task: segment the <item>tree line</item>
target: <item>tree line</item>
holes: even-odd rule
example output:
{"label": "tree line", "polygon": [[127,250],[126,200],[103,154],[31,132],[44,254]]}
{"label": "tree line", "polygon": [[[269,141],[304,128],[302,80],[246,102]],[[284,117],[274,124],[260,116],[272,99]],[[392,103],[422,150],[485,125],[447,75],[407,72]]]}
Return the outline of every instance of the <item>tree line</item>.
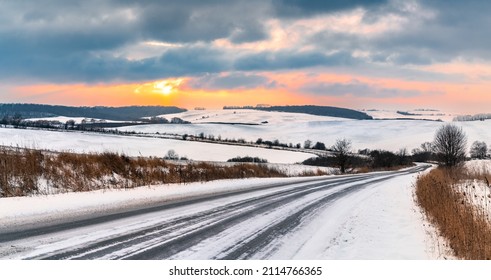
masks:
{"label": "tree line", "polygon": [[[437,162],[440,166],[451,167],[459,165],[466,160],[467,137],[462,128],[452,124],[445,124],[436,131],[433,142],[424,142],[419,147],[412,150],[411,154],[404,148],[395,153],[390,151],[382,150],[371,150],[367,149],[359,150],[357,154],[353,153],[351,147],[351,141],[344,139],[338,139],[330,150],[334,153],[334,156],[317,157],[308,159],[302,163],[309,165],[336,167],[340,169],[341,173],[345,173],[349,169],[359,168],[388,169],[400,166],[406,166],[416,162]],[[470,148],[469,154],[471,159],[482,159],[489,158],[489,153],[486,142],[481,141],[474,141]]]}

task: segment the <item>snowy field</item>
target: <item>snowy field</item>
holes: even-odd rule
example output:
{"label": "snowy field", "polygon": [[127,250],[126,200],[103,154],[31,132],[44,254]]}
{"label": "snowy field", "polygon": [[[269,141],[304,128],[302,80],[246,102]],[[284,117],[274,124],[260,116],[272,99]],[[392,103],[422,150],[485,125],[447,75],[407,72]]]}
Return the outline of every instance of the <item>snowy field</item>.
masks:
{"label": "snowy field", "polygon": [[[165,133],[198,135],[202,133],[222,138],[237,139],[242,138],[248,141],[255,141],[259,138],[272,141],[276,139],[283,143],[302,144],[308,139],[314,142],[319,141],[324,143],[328,146],[332,146],[338,138],[346,138],[351,140],[355,150],[364,148],[397,151],[402,148],[412,149],[420,146],[421,143],[433,141],[436,130],[444,124],[443,122],[416,120],[354,120],[313,116],[302,114],[292,114],[272,112],[263,112],[251,110],[238,110],[235,115],[233,110],[216,111],[190,111],[174,115],[195,123],[188,125],[150,125],[134,126],[119,128],[121,130],[149,133]],[[468,137],[469,146],[476,140],[484,141],[491,138],[491,120],[480,122],[453,122],[458,126],[462,126]],[[240,122],[245,123],[259,123],[263,120],[269,123],[257,125],[239,125],[204,123],[212,121],[200,118],[208,115],[213,116],[213,122],[228,123]]]}
{"label": "snowy field", "polygon": [[[167,118],[178,117],[194,123],[188,125],[168,124],[154,124],[123,127],[118,130],[148,133],[159,133],[199,135],[201,133],[224,139],[243,139],[249,141],[255,141],[259,138],[272,141],[277,139],[283,143],[302,144],[307,140],[323,142],[328,147],[333,145],[338,138],[346,138],[352,141],[354,150],[369,148],[396,151],[402,148],[412,149],[418,147],[424,142],[431,142],[437,129],[442,126],[444,122],[417,120],[355,120],[290,113],[257,111],[253,110],[191,110],[186,112],[163,116]],[[83,135],[70,133],[67,137],[55,133],[15,131],[0,128],[1,144],[45,148],[59,150],[71,150],[79,152],[99,152],[107,150],[126,153],[131,155],[162,156],[170,149],[174,149],[180,155],[196,160],[223,161],[235,156],[257,156],[268,159],[270,162],[287,163],[299,162],[310,156],[300,153],[296,154],[233,146],[216,146],[205,144],[161,140],[124,138],[113,136]],[[451,122],[462,127],[468,136],[468,145],[477,140],[484,141],[491,138],[491,120],[468,122]],[[395,111],[366,111],[377,118],[389,118],[398,116]],[[445,114],[445,120],[453,119],[453,115],[437,111],[409,111],[413,113],[428,114]]]}
{"label": "snowy field", "polygon": [[216,122],[225,123],[237,123],[260,124],[267,122],[271,124],[278,124],[292,122],[324,121],[340,120],[344,120],[346,119],[331,117],[321,116],[299,113],[275,112],[270,112],[257,110],[242,109],[238,110],[190,110],[185,112],[160,116],[170,119],[174,116],[193,123],[212,123]]}
{"label": "snowy field", "polygon": [[60,132],[37,130],[0,128],[0,145],[15,146],[40,149],[45,149],[55,151],[67,151],[79,153],[91,153],[112,152],[123,153],[130,156],[152,156],[163,157],[171,149],[175,150],[181,157],[184,156],[192,160],[207,161],[226,161],[234,157],[239,156],[243,157],[247,156],[264,158],[272,163],[297,163],[314,156],[307,153],[284,151],[279,150],[204,143],[163,139],[138,137],[123,136],[103,134],[72,132]]}
{"label": "snowy field", "polygon": [[446,121],[452,121],[454,117],[458,116],[459,114],[444,112],[440,111],[406,110],[399,110],[402,112],[409,113],[407,114],[401,114],[396,111],[392,110],[363,110],[363,112],[371,116],[375,119],[399,119],[403,118],[414,119],[439,120]]}

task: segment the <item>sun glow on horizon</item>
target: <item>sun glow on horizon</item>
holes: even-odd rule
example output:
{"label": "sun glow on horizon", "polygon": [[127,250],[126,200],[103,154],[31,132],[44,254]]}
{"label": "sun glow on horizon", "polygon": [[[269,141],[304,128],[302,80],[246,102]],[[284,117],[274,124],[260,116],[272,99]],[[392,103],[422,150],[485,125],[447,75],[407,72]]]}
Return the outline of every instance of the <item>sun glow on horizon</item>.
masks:
{"label": "sun glow on horizon", "polygon": [[136,93],[149,93],[160,94],[166,96],[167,96],[178,91],[179,86],[183,83],[183,79],[167,79],[165,80],[161,80],[149,83],[146,83],[137,87],[134,91]]}

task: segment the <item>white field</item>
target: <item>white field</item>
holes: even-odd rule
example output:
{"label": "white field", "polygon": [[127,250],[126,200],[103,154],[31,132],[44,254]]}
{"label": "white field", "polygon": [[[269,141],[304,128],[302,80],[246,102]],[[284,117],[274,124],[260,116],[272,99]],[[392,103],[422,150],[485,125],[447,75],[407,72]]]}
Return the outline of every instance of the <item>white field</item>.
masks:
{"label": "white field", "polygon": [[[346,138],[352,141],[354,151],[365,148],[397,151],[402,148],[412,149],[420,146],[422,142],[433,141],[435,131],[445,123],[420,120],[355,120],[290,113],[257,111],[253,110],[193,110],[182,113],[164,116],[168,118],[178,117],[195,123],[189,125],[167,124],[156,124],[122,127],[121,130],[149,133],[163,133],[196,135],[201,134],[219,136],[223,139],[244,139],[248,141],[255,141],[259,138],[272,141],[276,139],[283,143],[302,144],[308,139],[314,142],[324,142],[329,148],[338,138]],[[133,156],[163,156],[172,148],[180,155],[194,160],[217,161],[224,161],[236,156],[257,156],[275,163],[292,163],[299,162],[311,156],[310,154],[244,147],[169,140],[141,138],[70,132],[54,132],[6,129],[0,128],[0,144],[60,151],[89,152],[99,152],[110,151],[124,153]],[[489,142],[491,138],[491,120],[471,122],[453,122],[462,127],[468,136],[468,147],[476,140]],[[396,114],[395,111],[366,111],[376,117],[389,117]],[[413,113],[442,114],[438,111],[416,111]],[[240,122],[259,125],[248,125],[230,124]],[[63,116],[57,118],[64,121]]]}
{"label": "white field", "polygon": [[[58,121],[62,123],[66,123],[67,121],[72,120],[76,123],[79,124],[84,120],[91,120],[94,118],[75,117],[68,117],[62,116],[58,116],[56,117],[36,118],[31,118],[26,120],[33,121],[45,120],[50,121]],[[102,119],[93,119],[96,121],[101,122],[105,122],[109,123],[113,122],[117,122],[117,121]]]}
{"label": "white field", "polygon": [[414,119],[439,120],[446,121],[452,121],[454,117],[458,116],[459,114],[445,112],[439,111],[429,111],[407,110],[401,110],[399,111],[407,112],[411,114],[416,114],[414,115],[404,115],[400,114],[395,110],[363,110],[363,112],[371,116],[375,119],[399,119],[403,118]]}
{"label": "white field", "polygon": [[[367,148],[372,149],[382,149],[396,151],[402,148],[412,149],[420,146],[421,143],[433,140],[436,130],[444,124],[444,122],[417,120],[353,120],[336,118],[312,116],[304,114],[297,114],[248,110],[236,110],[234,115],[233,110],[215,110],[213,111],[191,111],[172,115],[195,123],[188,125],[155,124],[118,128],[122,130],[149,133],[164,133],[197,135],[203,132],[204,134],[222,138],[237,139],[242,138],[248,141],[255,141],[259,138],[272,141],[276,139],[283,143],[302,144],[308,139],[314,142],[319,141],[331,147],[338,138],[346,138],[352,141],[354,150]],[[458,126],[462,126],[468,137],[468,147],[476,140],[487,141],[491,138],[491,120],[480,122],[453,122]],[[267,120],[268,124],[252,125],[213,124],[205,122],[235,123],[260,123]],[[384,111],[388,113],[395,114],[395,112]],[[203,119],[203,115],[211,117]]]}
{"label": "white field", "polygon": [[91,153],[112,152],[123,153],[130,156],[152,156],[163,157],[171,149],[175,150],[181,157],[185,156],[190,159],[204,161],[226,161],[231,158],[238,156],[248,156],[264,158],[273,163],[297,163],[314,156],[313,154],[259,148],[234,146],[185,141],[139,137],[123,136],[104,134],[73,132],[60,132],[39,130],[21,129],[0,128],[0,145],[42,149],[54,151],[67,151],[79,153]]}
{"label": "white field", "polygon": [[297,113],[275,112],[269,112],[257,110],[242,109],[238,110],[190,110],[185,112],[166,115],[160,115],[168,119],[175,117],[194,123],[211,123],[215,122],[232,123],[237,123],[260,124],[265,121],[271,124],[278,124],[290,122],[328,121],[335,120],[345,120],[342,118],[328,117]]}

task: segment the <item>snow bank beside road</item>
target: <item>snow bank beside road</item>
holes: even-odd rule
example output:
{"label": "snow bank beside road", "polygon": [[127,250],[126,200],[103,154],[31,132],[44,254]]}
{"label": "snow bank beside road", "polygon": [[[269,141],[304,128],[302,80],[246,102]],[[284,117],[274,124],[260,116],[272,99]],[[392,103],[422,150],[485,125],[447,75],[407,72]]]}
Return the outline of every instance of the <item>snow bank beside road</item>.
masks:
{"label": "snow bank beside road", "polygon": [[[87,192],[67,193],[44,196],[24,197],[0,198],[0,228],[6,230],[12,227],[38,222],[52,222],[65,217],[78,217],[96,213],[107,213],[112,211],[121,210],[143,205],[150,205],[162,202],[173,201],[182,199],[254,188],[268,184],[285,183],[292,183],[308,179],[304,177],[298,178],[260,178],[225,180],[221,180],[204,183],[176,184],[139,187],[132,189],[118,189],[100,190]],[[322,177],[309,177],[314,180]]]}

